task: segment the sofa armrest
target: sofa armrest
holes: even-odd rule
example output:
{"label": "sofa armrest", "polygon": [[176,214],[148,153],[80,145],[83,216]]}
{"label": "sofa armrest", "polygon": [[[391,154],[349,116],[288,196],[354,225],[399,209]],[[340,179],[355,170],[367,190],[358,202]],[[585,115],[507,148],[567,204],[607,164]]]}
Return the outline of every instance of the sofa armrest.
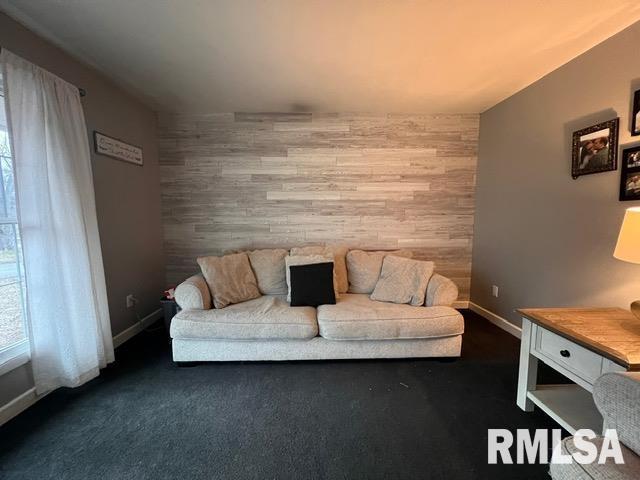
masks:
{"label": "sofa armrest", "polygon": [[176,287],[174,295],[177,303],[182,310],[206,310],[211,309],[211,295],[207,284],[203,276],[199,274],[188,278]]}
{"label": "sofa armrest", "polygon": [[425,306],[450,306],[458,299],[458,288],[453,281],[439,274],[433,274],[430,279],[427,286]]}
{"label": "sofa armrest", "polygon": [[601,376],[594,385],[593,395],[595,403],[603,417],[605,429],[616,429],[620,441],[635,453],[640,455],[640,372],[626,372],[624,373],[608,373]]}

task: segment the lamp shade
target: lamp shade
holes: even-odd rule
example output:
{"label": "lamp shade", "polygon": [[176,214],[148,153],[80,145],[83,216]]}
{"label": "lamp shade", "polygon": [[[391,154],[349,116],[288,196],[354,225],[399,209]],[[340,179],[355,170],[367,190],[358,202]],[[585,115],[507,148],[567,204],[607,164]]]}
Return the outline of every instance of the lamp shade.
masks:
{"label": "lamp shade", "polygon": [[626,210],[619,234],[618,239],[614,253],[614,257],[620,260],[640,264],[640,207],[634,207]]}

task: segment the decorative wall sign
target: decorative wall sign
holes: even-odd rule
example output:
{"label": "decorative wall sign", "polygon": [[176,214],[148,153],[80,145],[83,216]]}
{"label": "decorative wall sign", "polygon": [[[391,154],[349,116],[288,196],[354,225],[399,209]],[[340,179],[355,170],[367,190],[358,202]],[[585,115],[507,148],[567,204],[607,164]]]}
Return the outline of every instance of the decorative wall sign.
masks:
{"label": "decorative wall sign", "polygon": [[94,144],[96,153],[120,160],[143,166],[143,151],[141,147],[138,147],[108,136],[94,130]]}
{"label": "decorative wall sign", "polygon": [[622,159],[620,192],[619,201],[640,200],[640,146],[630,148],[624,149],[622,152]]}
{"label": "decorative wall sign", "polygon": [[572,150],[572,177],[575,179],[583,175],[617,170],[618,127],[619,123],[619,118],[611,120],[577,131],[573,133]]}

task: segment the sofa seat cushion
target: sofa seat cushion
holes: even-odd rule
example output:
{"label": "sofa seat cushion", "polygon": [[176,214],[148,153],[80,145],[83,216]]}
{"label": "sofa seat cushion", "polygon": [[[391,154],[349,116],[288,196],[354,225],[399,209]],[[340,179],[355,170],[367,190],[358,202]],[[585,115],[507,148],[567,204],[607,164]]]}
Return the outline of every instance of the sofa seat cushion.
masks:
{"label": "sofa seat cushion", "polygon": [[322,337],[333,340],[377,340],[431,338],[443,337],[462,334],[464,330],[464,321],[462,315],[456,310],[447,306],[428,307],[372,301],[367,294],[343,294],[337,301],[336,305],[320,305],[317,310],[319,330]]}
{"label": "sofa seat cushion", "polygon": [[312,307],[291,307],[282,296],[261,296],[259,298],[228,306],[223,309],[197,310],[184,310],[180,312],[171,320],[171,338],[250,340],[279,339],[309,339],[317,336],[318,332],[316,317],[316,310]]}

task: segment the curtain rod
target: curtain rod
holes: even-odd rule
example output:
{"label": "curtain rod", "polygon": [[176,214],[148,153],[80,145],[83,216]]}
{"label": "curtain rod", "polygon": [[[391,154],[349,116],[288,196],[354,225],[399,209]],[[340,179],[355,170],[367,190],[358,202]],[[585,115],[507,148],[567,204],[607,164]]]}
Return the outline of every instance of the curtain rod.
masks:
{"label": "curtain rod", "polygon": [[[80,97],[85,97],[87,94],[86,90],[84,88],[78,87],[76,85],[76,87],[78,90]],[[0,45],[0,52],[2,51],[2,47]]]}

